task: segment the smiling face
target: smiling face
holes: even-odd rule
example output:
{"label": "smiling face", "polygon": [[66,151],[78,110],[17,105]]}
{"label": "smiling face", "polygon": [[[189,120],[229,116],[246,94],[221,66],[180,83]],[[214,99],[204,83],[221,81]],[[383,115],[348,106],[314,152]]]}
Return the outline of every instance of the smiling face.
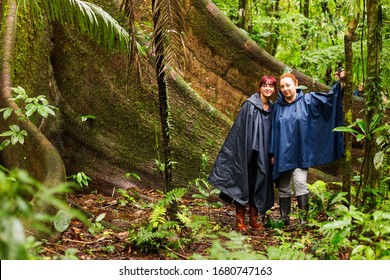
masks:
{"label": "smiling face", "polygon": [[265,98],[269,99],[275,91],[275,86],[273,84],[263,83],[265,84],[261,85],[260,90],[260,95],[265,97]]}
{"label": "smiling face", "polygon": [[261,100],[262,98],[263,103],[268,102],[268,101],[272,95],[273,94],[276,92],[276,79],[272,76],[264,76],[261,80],[259,84],[258,92],[260,95]]}
{"label": "smiling face", "polygon": [[281,78],[280,83],[280,89],[284,97],[286,102],[289,103],[293,102],[296,98],[297,93],[296,91],[298,84],[293,78],[288,76],[285,76]]}

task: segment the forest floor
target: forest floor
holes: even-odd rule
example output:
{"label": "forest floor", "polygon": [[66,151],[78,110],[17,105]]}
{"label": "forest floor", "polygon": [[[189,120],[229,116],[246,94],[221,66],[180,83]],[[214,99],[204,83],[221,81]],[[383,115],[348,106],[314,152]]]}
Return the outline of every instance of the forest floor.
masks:
{"label": "forest floor", "polygon": [[[148,223],[149,216],[151,211],[151,207],[142,207],[139,203],[155,202],[163,197],[160,191],[137,189],[136,192],[139,199],[136,203],[127,203],[123,200],[124,196],[111,196],[96,192],[86,192],[69,195],[69,204],[91,215],[90,221],[94,222],[99,215],[105,215],[103,220],[99,222],[100,230],[92,234],[85,224],[75,219],[71,223],[67,230],[61,233],[60,237],[53,241],[43,242],[43,257],[51,259],[66,255],[67,249],[77,249],[75,256],[81,260],[158,260],[172,259],[164,250],[144,252],[128,241],[129,229],[136,230]],[[220,208],[213,208],[202,206],[190,195],[186,195],[190,197],[181,200],[183,204],[189,209],[193,215],[208,216],[210,221],[226,231],[234,230],[235,216],[234,206],[225,204]],[[242,233],[247,239],[253,250],[266,251],[267,246],[277,246],[279,241],[275,230],[266,227],[262,230],[253,230],[248,225],[248,230]],[[207,255],[207,250],[212,244],[205,242],[201,242],[197,244],[186,245],[184,249],[173,252],[180,260],[191,259],[192,254]],[[291,226],[289,230],[291,235],[302,235],[303,228]],[[279,216],[279,210],[276,203],[269,216],[271,218],[276,220]],[[298,221],[292,220],[292,225]]]}

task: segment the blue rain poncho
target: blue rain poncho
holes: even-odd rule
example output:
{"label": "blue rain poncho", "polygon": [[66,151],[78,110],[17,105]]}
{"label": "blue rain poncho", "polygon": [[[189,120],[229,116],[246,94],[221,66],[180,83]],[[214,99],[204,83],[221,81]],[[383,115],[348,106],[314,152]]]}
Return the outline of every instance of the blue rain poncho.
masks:
{"label": "blue rain poncho", "polygon": [[211,184],[221,191],[221,198],[228,202],[235,201],[243,205],[248,205],[250,198],[260,214],[264,215],[266,211],[272,207],[274,203],[274,196],[272,182],[272,175],[270,166],[269,149],[271,126],[272,121],[270,111],[264,110],[258,93],[255,93],[244,102],[236,119],[218,154],[208,179]]}
{"label": "blue rain poncho", "polygon": [[281,92],[278,93],[278,98],[274,105],[273,112],[273,120],[270,153],[274,154],[274,163],[273,178],[277,179],[281,172],[292,170],[296,168],[307,168],[327,164],[341,158],[344,154],[344,149],[343,134],[340,132],[333,132],[334,127],[343,126],[343,112],[342,103],[343,91],[339,82],[337,82],[328,94],[321,92],[311,92],[304,95],[301,89],[297,89],[297,97],[294,102],[290,103],[285,102]]}

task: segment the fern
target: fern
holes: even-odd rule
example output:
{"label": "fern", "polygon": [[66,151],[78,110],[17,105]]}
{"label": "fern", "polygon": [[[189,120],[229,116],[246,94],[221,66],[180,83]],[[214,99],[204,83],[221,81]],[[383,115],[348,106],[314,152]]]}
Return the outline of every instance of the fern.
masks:
{"label": "fern", "polygon": [[163,199],[159,201],[159,204],[166,206],[174,203],[181,199],[187,192],[187,189],[185,188],[176,188],[170,191],[165,194]]}
{"label": "fern", "polygon": [[166,219],[165,217],[166,215],[167,209],[162,205],[156,205],[153,209],[152,213],[151,213],[149,221],[152,226],[152,228],[157,228],[159,224],[161,224],[165,223]]}

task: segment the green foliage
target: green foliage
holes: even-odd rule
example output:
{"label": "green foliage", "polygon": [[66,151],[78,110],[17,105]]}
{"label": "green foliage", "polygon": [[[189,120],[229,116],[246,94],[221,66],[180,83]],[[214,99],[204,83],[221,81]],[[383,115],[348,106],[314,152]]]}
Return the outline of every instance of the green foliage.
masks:
{"label": "green foliage", "polygon": [[118,191],[116,192],[120,194],[120,195],[117,200],[119,205],[121,206],[125,206],[129,204],[135,203],[136,201],[136,199],[132,196],[129,195],[126,190],[120,189],[116,190]]}
{"label": "green foliage", "polygon": [[[364,213],[352,206],[348,209],[346,206],[341,205],[337,207],[338,213],[337,217],[328,222],[324,222],[319,229],[325,238],[322,239],[321,246],[317,247],[316,251],[320,254],[330,254],[329,257],[333,258],[337,258],[338,254],[344,250],[350,251],[350,259],[364,259],[369,260],[390,259],[389,249],[390,243],[390,213],[382,210],[377,210],[371,213]],[[327,243],[325,247],[323,243]]]}
{"label": "green foliage", "polygon": [[71,222],[72,217],[68,212],[61,210],[59,210],[55,216],[54,221],[54,225],[55,229],[59,232],[64,232],[69,226]]}
{"label": "green foliage", "polygon": [[[344,126],[335,128],[334,131],[346,133],[351,133],[355,137],[358,142],[365,142],[374,139],[379,149],[374,156],[373,161],[374,167],[378,170],[384,170],[381,174],[381,184],[378,190],[365,186],[364,192],[373,193],[378,199],[378,203],[381,203],[382,199],[388,199],[389,181],[389,164],[388,164],[390,148],[390,127],[389,123],[382,123],[382,121],[384,114],[375,114],[368,125],[363,119],[356,119],[355,122],[348,126]],[[361,182],[361,177],[356,180]]]}
{"label": "green foliage", "polygon": [[312,224],[318,228],[318,236],[314,236],[310,238],[313,242],[312,250],[315,256],[321,259],[339,259],[343,257],[349,256],[349,259],[389,259],[390,231],[390,208],[386,203],[388,200],[383,201],[381,208],[368,213],[365,213],[353,206],[347,207],[347,202],[344,197],[346,193],[328,190],[327,186],[323,181],[318,181],[309,187],[314,196],[311,200],[310,209],[310,216],[314,218]]}
{"label": "green foliage", "polygon": [[[36,112],[45,119],[50,115],[55,116],[55,112],[54,111],[55,107],[49,104],[45,96],[44,95],[40,95],[36,97],[29,97],[25,91],[22,87],[19,86],[15,88],[11,87],[12,91],[17,95],[13,98],[10,98],[10,100],[14,101],[22,108],[15,112],[17,115],[24,114],[23,118],[28,120],[32,115]],[[6,111],[10,109],[6,108]]]}
{"label": "green foliage", "polygon": [[[357,118],[355,122],[350,125],[346,127],[343,126],[335,128],[333,131],[340,132],[344,132],[351,133],[355,137],[357,141],[369,140],[373,137],[379,133],[383,131],[387,133],[387,138],[390,130],[390,126],[388,124],[380,125],[384,114],[377,114],[371,120],[369,126],[364,120]],[[380,139],[380,143],[382,143],[384,139]],[[387,143],[383,143],[385,147]]]}
{"label": "green foliage", "polygon": [[93,222],[89,224],[88,229],[88,230],[91,234],[95,235],[100,232],[105,228],[102,222],[106,215],[106,213],[101,213],[95,218]]}
{"label": "green foliage", "polygon": [[215,195],[217,195],[221,192],[219,190],[214,188],[210,185],[206,179],[197,178],[192,182],[189,183],[189,186],[193,188],[198,193],[193,194],[192,197],[193,198],[197,199],[197,205],[206,207],[209,209],[214,208],[218,208],[222,207],[223,204],[219,201],[215,201]]}
{"label": "green foliage", "polygon": [[308,184],[309,190],[314,196],[310,199],[310,216],[317,219],[326,219],[333,216],[335,208],[338,205],[342,203],[349,203],[345,197],[347,193],[343,192],[332,191],[328,190],[326,183],[324,181],[318,180],[312,184]]}
{"label": "green foliage", "polygon": [[151,212],[148,224],[139,228],[137,231],[134,229],[130,230],[130,235],[128,241],[133,245],[145,252],[163,250],[170,253],[171,257],[175,257],[175,254],[172,250],[184,249],[184,246],[190,242],[194,242],[208,235],[208,231],[211,227],[209,223],[205,218],[192,215],[187,207],[179,204],[181,200],[188,190],[185,188],[177,188],[165,193],[163,198],[151,206]]}
{"label": "green foliage", "polygon": [[280,229],[285,227],[284,222],[282,220],[278,219],[272,219],[272,218],[268,216],[267,223],[266,221],[265,227],[269,229]]}
{"label": "green foliage", "polygon": [[11,125],[9,126],[10,130],[8,131],[6,131],[0,134],[1,137],[10,137],[10,139],[7,139],[3,141],[0,147],[0,151],[11,143],[13,145],[18,144],[16,143],[24,144],[25,138],[28,135],[26,131],[25,130],[21,130],[19,126],[17,125]]}
{"label": "green foliage", "polygon": [[98,5],[86,1],[78,0],[53,0],[49,1],[43,0],[20,0],[17,2],[22,2],[20,6],[26,9],[31,9],[36,19],[41,19],[43,24],[44,13],[48,16],[50,20],[59,22],[61,24],[65,25],[70,23],[71,24],[78,27],[81,32],[103,44],[105,47],[112,48],[119,45],[122,49],[126,49],[128,46],[130,38],[128,33],[120,24]]}
{"label": "green foliage", "polygon": [[126,178],[132,178],[130,177],[137,179],[137,180],[141,180],[141,178],[138,174],[133,172],[128,172],[130,173],[127,173],[123,176]]}
{"label": "green foliage", "polygon": [[315,259],[312,255],[304,252],[292,243],[285,243],[279,247],[273,246],[269,246],[265,252],[255,250],[251,247],[249,238],[238,232],[232,231],[230,232],[220,232],[214,236],[213,242],[211,246],[207,251],[207,255],[205,256],[197,254],[192,255],[193,259],[231,260],[283,260],[306,260]]}
{"label": "green foliage", "polygon": [[[266,256],[259,252],[254,251],[248,243],[248,237],[244,236],[238,232],[232,231],[228,233],[220,232],[219,236],[224,238],[222,239],[218,238],[214,240],[211,247],[207,250],[208,255],[206,257],[198,254],[194,254],[191,258],[199,260],[203,259],[222,260],[241,260],[245,259],[258,260],[263,260],[267,259]],[[226,239],[225,242],[221,240]]]}
{"label": "green foliage", "polygon": [[202,153],[201,158],[201,164],[200,168],[201,168],[200,172],[201,178],[207,178],[208,176],[208,171],[210,156],[206,153]]}
{"label": "green foliage", "polygon": [[83,172],[79,172],[76,174],[74,174],[67,177],[68,178],[73,180],[78,183],[78,184],[81,188],[86,187],[88,187],[89,183],[90,180],[91,182],[91,178],[88,176]]}
{"label": "green foliage", "polygon": [[267,253],[268,259],[273,260],[313,260],[317,259],[311,254],[308,254],[299,249],[293,248],[293,244],[287,243],[284,244],[278,247],[274,246],[271,246],[267,248]]}
{"label": "green foliage", "polygon": [[[356,41],[353,45],[353,66],[351,79],[356,85],[365,79],[363,75],[367,59],[366,36],[367,36],[366,23],[363,24],[362,19],[366,20],[366,17],[362,17],[364,7],[360,6],[355,1],[309,1],[309,13],[307,18],[303,13],[302,3],[298,4],[290,1],[278,1],[278,10],[274,1],[263,1],[258,3],[252,2],[251,9],[249,35],[259,46],[272,54],[283,63],[299,70],[316,80],[326,84],[330,83],[327,73],[328,67],[336,65],[340,62],[344,64],[344,35],[347,30],[348,23],[357,16],[356,11],[360,11],[359,26],[356,33]],[[383,82],[382,86],[389,92],[390,82],[390,62],[389,58],[390,48],[389,38],[390,31],[388,20],[390,12],[390,5],[382,0],[383,26],[382,30],[383,42],[383,47],[381,59],[381,77]],[[226,0],[213,1],[227,16],[233,23],[238,24],[239,14],[237,1]],[[277,43],[272,45],[270,50],[270,43]]]}
{"label": "green foliage", "polygon": [[81,120],[82,122],[86,122],[88,120],[95,120],[96,118],[96,116],[92,115],[84,115],[86,116],[81,116]]}
{"label": "green foliage", "polygon": [[[40,259],[39,255],[41,243],[36,241],[35,237],[26,235],[26,225],[31,230],[51,234],[50,223],[55,223],[57,228],[63,231],[69,224],[70,220],[58,222],[58,216],[77,217],[82,220],[86,219],[79,213],[69,208],[66,202],[58,198],[69,191],[69,184],[63,184],[49,189],[29,176],[27,172],[22,170],[17,169],[9,171],[4,169],[0,171],[0,214],[1,218],[0,225],[0,259]],[[37,209],[41,209],[46,205],[51,205],[60,211],[57,217],[41,212],[37,212]]]}
{"label": "green foliage", "polygon": [[[11,88],[16,96],[8,100],[14,101],[19,107],[16,111],[12,108],[4,108],[0,109],[0,114],[2,111],[4,119],[8,119],[13,112],[17,115],[19,119],[24,120],[29,120],[36,112],[45,119],[50,115],[56,116],[54,111],[55,107],[48,104],[48,102],[45,96],[41,95],[37,97],[29,98],[23,87],[19,87],[14,88],[14,87]],[[8,129],[11,129],[0,134],[0,137],[11,137],[3,141],[0,145],[0,151],[10,144],[15,145],[18,143],[24,145],[25,139],[28,135],[26,130],[21,129],[17,124],[11,124]]]}

